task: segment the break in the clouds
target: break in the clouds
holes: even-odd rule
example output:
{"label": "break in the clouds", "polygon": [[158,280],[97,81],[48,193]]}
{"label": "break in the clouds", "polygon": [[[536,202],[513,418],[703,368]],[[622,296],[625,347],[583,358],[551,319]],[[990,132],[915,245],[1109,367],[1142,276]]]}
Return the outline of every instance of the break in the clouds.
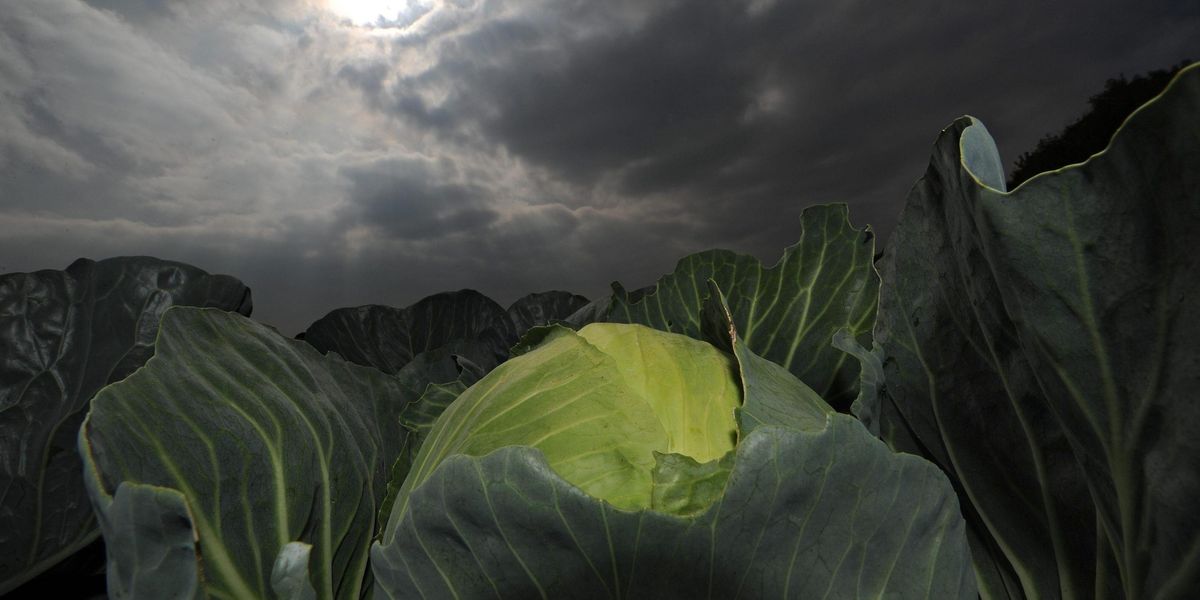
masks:
{"label": "break in the clouds", "polygon": [[939,129],[964,112],[984,120],[1009,161],[1081,113],[1105,80],[1200,57],[1200,11],[1193,2],[847,2],[641,2],[416,0],[386,3],[387,15],[354,0],[184,1],[158,0],[41,0],[7,3],[0,12],[0,272],[63,267],[78,256],[152,254],[239,276],[255,290],[256,316],[292,334],[336,306],[370,303],[403,305],[434,292],[471,286],[504,302],[530,291],[559,288],[596,296],[615,278],[633,287],[650,283],[686,252],[725,246],[772,261],[798,237],[798,215],[810,203],[848,202],[853,221],[887,235]]}

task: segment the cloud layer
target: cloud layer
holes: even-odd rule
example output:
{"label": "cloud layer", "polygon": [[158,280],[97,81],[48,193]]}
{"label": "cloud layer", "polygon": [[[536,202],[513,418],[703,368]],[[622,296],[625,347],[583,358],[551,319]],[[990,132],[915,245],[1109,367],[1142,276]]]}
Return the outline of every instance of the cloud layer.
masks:
{"label": "cloud layer", "polygon": [[887,235],[939,129],[964,112],[984,120],[1009,160],[1078,115],[1106,79],[1200,57],[1200,9],[1186,2],[1060,2],[1016,8],[1009,2],[958,3],[776,2],[639,2],[424,0],[372,28],[352,25],[319,0],[236,1],[42,0],[13,4],[0,14],[0,272],[63,267],[78,256],[150,254],[240,276],[256,291],[256,316],[292,334],[334,307],[367,303],[403,305],[440,290],[473,287],[505,302],[531,291],[560,287],[595,297],[615,278],[635,287],[649,283],[687,252],[723,246],[773,261],[798,236],[798,213],[813,203],[849,202],[854,222]]}

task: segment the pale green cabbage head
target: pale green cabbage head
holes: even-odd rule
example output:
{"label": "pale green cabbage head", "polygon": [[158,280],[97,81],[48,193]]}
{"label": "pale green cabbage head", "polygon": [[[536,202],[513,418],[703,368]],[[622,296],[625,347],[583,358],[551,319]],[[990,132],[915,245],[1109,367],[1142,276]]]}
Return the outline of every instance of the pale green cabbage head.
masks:
{"label": "pale green cabbage head", "polygon": [[702,478],[704,487],[721,487],[729,468],[716,469],[717,462],[733,450],[738,436],[734,410],[743,402],[735,359],[706,342],[637,325],[595,322],[577,332],[557,326],[532,350],[505,363],[467,390],[439,417],[418,455],[397,500],[403,504],[409,491],[420,485],[445,458],[455,454],[481,456],[508,445],[538,448],[558,475],[593,496],[626,510],[652,509],[690,513],[704,506],[663,491],[663,469],[693,473],[709,462],[716,472]]}

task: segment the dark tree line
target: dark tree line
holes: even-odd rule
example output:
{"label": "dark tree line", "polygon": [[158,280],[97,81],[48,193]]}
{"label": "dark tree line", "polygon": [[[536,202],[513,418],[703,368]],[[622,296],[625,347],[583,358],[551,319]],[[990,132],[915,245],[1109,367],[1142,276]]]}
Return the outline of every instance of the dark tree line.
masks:
{"label": "dark tree line", "polygon": [[1127,80],[1123,74],[1114,79],[1107,79],[1103,91],[1089,98],[1090,110],[1058,133],[1044,136],[1032,151],[1022,154],[1015,162],[1007,184],[1010,190],[1040,173],[1083,161],[1106,147],[1112,136],[1123,122],[1134,110],[1160,93],[1176,73],[1192,61],[1185,60],[1168,69],[1154,70]]}

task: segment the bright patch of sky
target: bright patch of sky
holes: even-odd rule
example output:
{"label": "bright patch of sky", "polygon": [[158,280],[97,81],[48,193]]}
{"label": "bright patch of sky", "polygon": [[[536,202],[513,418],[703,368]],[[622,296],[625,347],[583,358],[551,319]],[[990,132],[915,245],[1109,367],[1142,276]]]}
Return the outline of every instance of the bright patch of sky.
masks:
{"label": "bright patch of sky", "polygon": [[385,0],[328,0],[328,9],[336,15],[358,26],[391,27],[403,28],[410,25],[434,9],[434,1],[412,0],[391,1]]}

